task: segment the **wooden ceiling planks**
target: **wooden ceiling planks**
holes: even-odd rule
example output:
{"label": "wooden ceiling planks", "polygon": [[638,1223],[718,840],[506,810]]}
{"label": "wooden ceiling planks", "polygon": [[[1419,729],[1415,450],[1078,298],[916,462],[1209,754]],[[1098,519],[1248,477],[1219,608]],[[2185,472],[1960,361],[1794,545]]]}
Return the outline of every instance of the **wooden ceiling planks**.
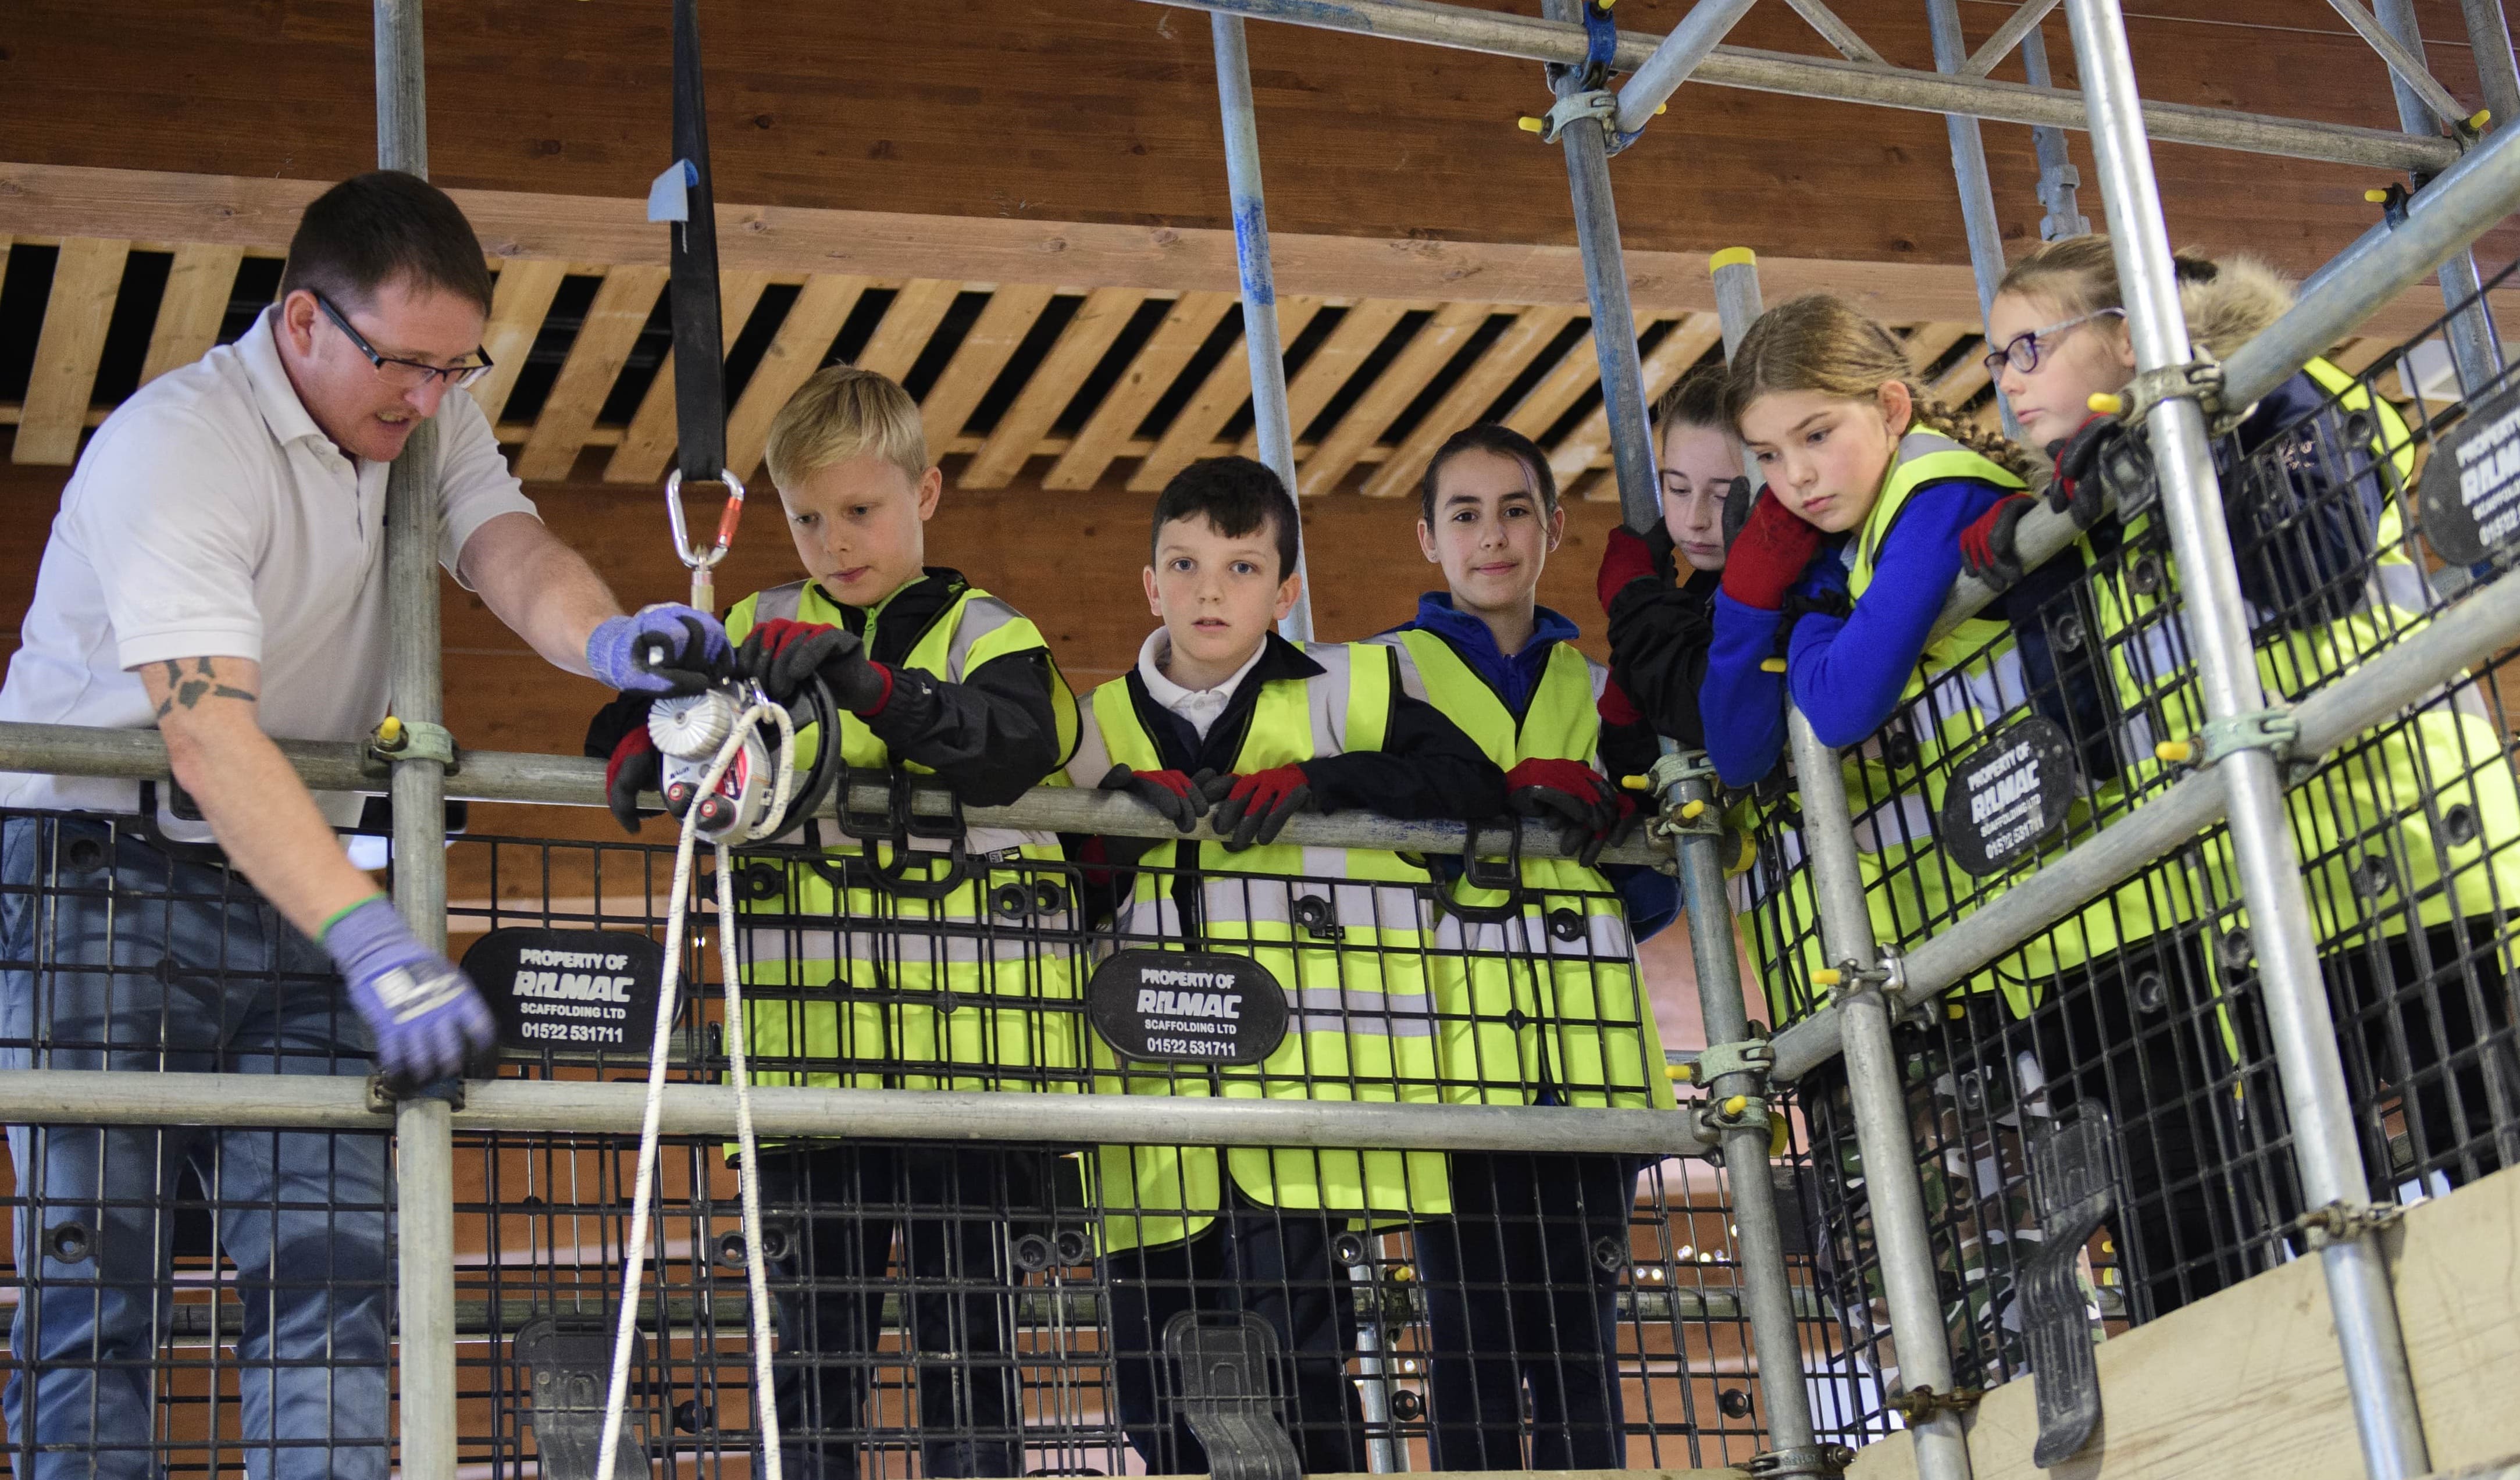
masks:
{"label": "wooden ceiling planks", "polygon": [[566,479],[640,336],[655,309],[668,276],[663,267],[626,266],[613,268],[604,278],[516,463],[517,474],[527,481]]}
{"label": "wooden ceiling planks", "polygon": [[1401,497],[1413,490],[1425,464],[1446,438],[1476,421],[1578,315],[1571,307],[1536,306],[1522,310],[1511,325],[1491,343],[1364,484],[1361,493],[1370,498]]}
{"label": "wooden ceiling planks", "polygon": [[[1641,368],[1647,406],[1721,340],[1721,324],[1717,314],[1691,314],[1677,322],[1655,346],[1642,357]],[[1610,448],[1610,439],[1606,409],[1598,405],[1549,451],[1552,471],[1563,490],[1573,493],[1576,479]]]}
{"label": "wooden ceiling planks", "polygon": [[1055,290],[1044,285],[1001,284],[927,392],[920,409],[933,456],[940,455],[945,445],[960,435],[978,406],[1003,374],[1055,297]]}
{"label": "wooden ceiling planks", "polygon": [[138,383],[144,385],[167,371],[193,362],[212,347],[228,310],[244,253],[241,247],[186,243],[175,249]]}
{"label": "wooden ceiling planks", "polygon": [[1132,437],[1236,302],[1232,293],[1186,293],[1174,301],[1155,330],[1095,408],[1066,450],[1043,479],[1045,489],[1073,491],[1094,487],[1127,440]]}
{"label": "wooden ceiling planks", "polygon": [[131,246],[127,240],[73,238],[62,242],[11,457],[20,464],[69,465],[76,460],[109,328]]}
{"label": "wooden ceiling planks", "polygon": [[507,259],[498,274],[482,345],[492,361],[492,370],[469,391],[494,425],[498,423],[515,382],[524,366],[553,302],[566,275],[568,264],[558,259]]}
{"label": "wooden ceiling planks", "polygon": [[[1250,359],[1247,345],[1239,343],[1219,359],[1129,478],[1126,487],[1133,492],[1158,492],[1172,476],[1192,462],[1209,455],[1225,426],[1250,401]],[[1324,306],[1322,299],[1307,296],[1281,299],[1276,306],[1281,346],[1296,341]]]}
{"label": "wooden ceiling planks", "polygon": [[962,471],[959,483],[967,488],[988,489],[1005,487],[1022,468],[1081,384],[1114,343],[1148,294],[1136,290],[1101,289],[1089,293],[1062,329],[1058,338]]}
{"label": "wooden ceiling planks", "polygon": [[1418,398],[1492,313],[1493,305],[1484,303],[1447,303],[1426,321],[1364,390],[1297,471],[1301,495],[1318,496],[1333,491],[1395,418]]}
{"label": "wooden ceiling planks", "polygon": [[[1289,423],[1298,443],[1332,399],[1411,311],[1437,309],[1435,302],[1368,299],[1349,307],[1288,383]],[[1236,450],[1242,456],[1257,457],[1256,432],[1246,432]]]}
{"label": "wooden ceiling planks", "polygon": [[[614,483],[646,483],[659,480],[679,444],[675,355],[669,348],[604,471],[603,481]],[[769,274],[751,271],[727,271],[720,274],[722,355],[740,335],[769,284]]]}
{"label": "wooden ceiling planks", "polygon": [[762,358],[728,416],[727,440],[729,470],[740,479],[749,480],[762,461],[772,422],[789,397],[823,363],[857,303],[871,285],[863,276],[819,273],[805,283],[772,338]]}
{"label": "wooden ceiling planks", "polygon": [[960,281],[918,279],[903,286],[895,294],[874,334],[853,363],[898,381],[905,381],[964,287]]}

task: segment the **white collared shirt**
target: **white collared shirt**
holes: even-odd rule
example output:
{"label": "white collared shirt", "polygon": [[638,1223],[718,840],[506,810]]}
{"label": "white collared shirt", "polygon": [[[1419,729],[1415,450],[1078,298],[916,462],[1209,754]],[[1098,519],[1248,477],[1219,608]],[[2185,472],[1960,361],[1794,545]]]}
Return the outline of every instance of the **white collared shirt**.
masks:
{"label": "white collared shirt", "polygon": [[[0,699],[0,720],[117,728],[155,728],[137,667],[199,656],[236,656],[260,663],[259,723],[275,739],[361,740],[385,713],[388,653],[382,530],[388,465],[352,462],[318,427],[286,376],[268,308],[239,340],[154,381],[118,407],[95,433],[66,487]],[[506,465],[486,418],[466,393],[453,391],[438,409],[443,564],[451,573],[466,543],[491,517],[536,511]],[[0,805],[130,812],[138,807],[134,782],[0,773]],[[362,799],[349,793],[317,793],[316,800],[337,828],[356,823]]]}
{"label": "white collared shirt", "polygon": [[1172,653],[1169,633],[1159,626],[1143,644],[1136,669],[1151,698],[1163,708],[1190,723],[1201,741],[1267,649],[1265,640],[1234,674],[1216,687],[1205,690],[1190,690],[1166,677],[1160,665]]}

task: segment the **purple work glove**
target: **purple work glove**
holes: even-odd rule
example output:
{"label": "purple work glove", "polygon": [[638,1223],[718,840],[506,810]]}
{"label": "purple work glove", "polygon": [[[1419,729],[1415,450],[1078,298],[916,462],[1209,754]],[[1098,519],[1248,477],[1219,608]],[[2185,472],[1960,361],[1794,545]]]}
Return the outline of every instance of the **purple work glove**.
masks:
{"label": "purple work glove", "polygon": [[469,1067],[483,1071],[496,1061],[497,1026],[493,1013],[472,982],[449,960],[422,945],[382,894],[341,913],[323,931],[323,943],[348,984],[353,1005],[372,1030],[380,1072],[388,1093],[400,1097],[466,1072]]}
{"label": "purple work glove", "polygon": [[655,604],[625,616],[612,617],[600,624],[590,636],[586,653],[596,679],[625,693],[655,695],[688,694],[701,691],[731,671],[734,653],[722,624],[711,614],[680,604]]}

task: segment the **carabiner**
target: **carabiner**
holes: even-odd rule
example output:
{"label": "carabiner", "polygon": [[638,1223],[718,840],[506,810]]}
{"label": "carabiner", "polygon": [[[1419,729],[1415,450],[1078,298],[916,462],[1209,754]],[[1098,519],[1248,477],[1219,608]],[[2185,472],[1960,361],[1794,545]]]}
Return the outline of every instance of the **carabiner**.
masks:
{"label": "carabiner", "polygon": [[696,548],[689,541],[685,515],[679,497],[683,479],[680,468],[670,471],[664,488],[672,537],[679,558],[692,572],[691,605],[700,610],[715,612],[712,568],[725,557],[736,534],[745,495],[743,484],[730,470],[721,469],[720,479],[730,491],[718,524],[713,545]]}

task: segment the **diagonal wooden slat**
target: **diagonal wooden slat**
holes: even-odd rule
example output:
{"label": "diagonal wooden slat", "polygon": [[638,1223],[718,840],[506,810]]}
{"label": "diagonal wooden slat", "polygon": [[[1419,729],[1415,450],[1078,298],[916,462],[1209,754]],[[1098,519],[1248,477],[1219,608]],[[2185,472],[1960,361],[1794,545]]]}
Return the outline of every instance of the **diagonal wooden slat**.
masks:
{"label": "diagonal wooden slat", "polygon": [[517,460],[517,476],[528,481],[558,480],[567,477],[640,334],[652,316],[668,275],[664,267],[615,267],[607,274]]}
{"label": "diagonal wooden slat", "polygon": [[2396,341],[2386,336],[2366,336],[2346,341],[2325,357],[2350,375],[2360,375],[2398,346]]}
{"label": "diagonal wooden slat", "polygon": [[1952,408],[1957,408],[1985,388],[1992,380],[1983,360],[1987,351],[1983,338],[1972,342],[1948,371],[1929,384],[1927,390],[1928,397]]}
{"label": "diagonal wooden slat", "polygon": [[1093,371],[1148,294],[1140,290],[1101,289],[1089,293],[958,479],[960,486],[982,489],[1003,487],[1019,471],[1074,394],[1077,384]]}
{"label": "diagonal wooden slat", "polygon": [[75,462],[105,340],[130,248],[128,241],[73,237],[62,241],[11,459],[19,464],[68,465]]}
{"label": "diagonal wooden slat", "polygon": [[930,444],[932,457],[939,456],[963,428],[1056,294],[1049,286],[1009,284],[1000,286],[930,388],[920,409]]}
{"label": "diagonal wooden slat", "polygon": [[1095,408],[1068,447],[1043,479],[1044,488],[1073,492],[1093,487],[1155,405],[1173,386],[1187,364],[1235,302],[1234,293],[1192,292],[1177,298],[1155,330]]}
{"label": "diagonal wooden slat", "polygon": [[1905,337],[1904,344],[1912,365],[1920,373],[1935,365],[1954,345],[1973,332],[1969,325],[1944,322],[1921,324],[1913,327]]}
{"label": "diagonal wooden slat", "polygon": [[[645,483],[660,479],[679,443],[676,399],[675,354],[669,349],[612,457],[608,460],[602,478],[608,482]],[[769,283],[768,273],[740,271],[720,273],[722,343],[731,347]]]}
{"label": "diagonal wooden slat", "polygon": [[1298,471],[1301,493],[1314,497],[1333,490],[1400,412],[1408,407],[1462,347],[1462,343],[1494,310],[1487,303],[1449,303],[1425,323],[1347,410]]}
{"label": "diagonal wooden slat", "polygon": [[788,312],[729,416],[727,438],[729,468],[741,478],[749,479],[760,465],[772,422],[793,392],[824,364],[839,333],[870,282],[856,275],[821,274],[808,280]]}
{"label": "diagonal wooden slat", "polygon": [[[1250,400],[1250,362],[1247,345],[1238,345],[1218,361],[1125,485],[1132,492],[1159,492],[1170,478],[1191,463],[1206,455],[1224,426]],[[1296,338],[1324,305],[1322,298],[1305,296],[1282,298],[1277,305],[1281,344]]]}
{"label": "diagonal wooden slat", "polygon": [[1427,461],[1448,437],[1469,425],[1529,366],[1530,361],[1577,316],[1577,309],[1563,306],[1537,306],[1524,309],[1464,374],[1362,487],[1365,497],[1402,497],[1415,489]]}
{"label": "diagonal wooden slat", "polygon": [[[1572,405],[1598,382],[1598,356],[1589,335],[1572,339],[1557,362],[1505,417],[1504,425],[1537,440],[1567,412]],[[1634,330],[1640,337],[1654,320],[1650,313],[1639,313],[1634,320]]]}
{"label": "diagonal wooden slat", "polygon": [[[1721,339],[1721,324],[1717,314],[1702,313],[1684,316],[1642,360],[1642,393],[1648,405]],[[1610,444],[1606,406],[1598,406],[1550,451],[1550,465],[1562,489],[1571,489],[1573,483]]]}
{"label": "diagonal wooden slat", "polygon": [[496,279],[492,308],[483,334],[483,348],[491,358],[493,369],[468,392],[495,426],[499,422],[506,403],[568,270],[568,262],[555,259],[510,259],[503,263]]}
{"label": "diagonal wooden slat", "polygon": [[243,247],[187,244],[176,248],[138,383],[145,385],[163,373],[198,360],[210,349],[223,323],[243,257]]}
{"label": "diagonal wooden slat", "polygon": [[[1307,428],[1345,383],[1411,311],[1437,309],[1437,302],[1371,298],[1352,305],[1314,350],[1288,386],[1289,422],[1294,438],[1300,442]],[[1258,457],[1256,432],[1246,431],[1237,450],[1240,456]]]}
{"label": "diagonal wooden slat", "polygon": [[888,307],[868,343],[855,360],[856,365],[898,381],[906,379],[963,288],[960,281],[922,279],[905,284]]}

